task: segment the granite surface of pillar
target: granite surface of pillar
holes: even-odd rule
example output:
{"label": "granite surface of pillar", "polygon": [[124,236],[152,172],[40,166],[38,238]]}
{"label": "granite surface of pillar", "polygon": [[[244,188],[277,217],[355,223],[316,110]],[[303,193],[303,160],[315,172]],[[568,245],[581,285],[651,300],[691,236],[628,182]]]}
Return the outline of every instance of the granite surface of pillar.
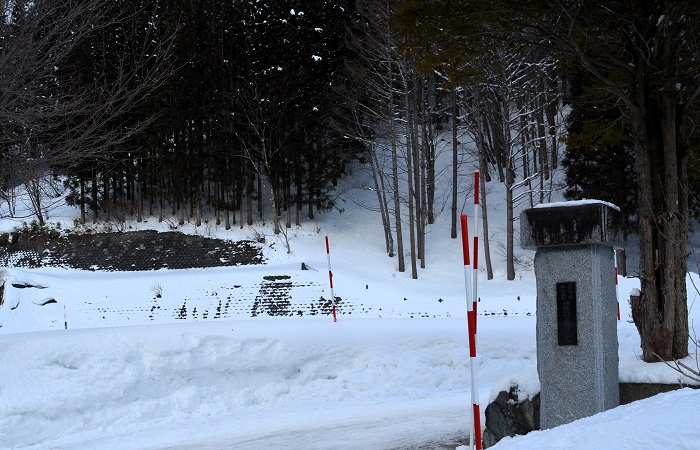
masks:
{"label": "granite surface of pillar", "polygon": [[521,245],[526,248],[536,249],[534,264],[537,288],[537,362],[541,388],[540,424],[542,429],[551,428],[613,408],[619,404],[618,371],[617,308],[615,281],[614,248],[622,245],[622,216],[617,208],[605,202],[564,202],[545,207],[527,209],[521,215]]}

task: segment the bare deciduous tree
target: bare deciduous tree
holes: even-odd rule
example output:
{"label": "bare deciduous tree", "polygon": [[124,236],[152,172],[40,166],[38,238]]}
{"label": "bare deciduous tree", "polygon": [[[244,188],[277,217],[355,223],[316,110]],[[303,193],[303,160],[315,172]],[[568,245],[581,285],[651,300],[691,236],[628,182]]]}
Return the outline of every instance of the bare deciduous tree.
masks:
{"label": "bare deciduous tree", "polygon": [[[43,177],[56,170],[69,170],[86,161],[105,158],[148,126],[150,117],[134,119],[133,113],[170,72],[168,62],[174,31],[159,30],[155,19],[149,26],[135,28],[128,45],[117,46],[109,61],[111,75],[109,79],[99,76],[108,71],[92,60],[97,67],[94,78],[86,80],[70,61],[84,44],[118,27],[125,33],[126,27],[121,27],[135,12],[120,12],[114,16],[114,11],[97,0],[77,1],[23,0],[19,1],[1,0],[0,11],[4,12],[0,26],[0,148],[1,153],[0,176],[5,189]],[[44,222],[39,205],[37,220]]]}

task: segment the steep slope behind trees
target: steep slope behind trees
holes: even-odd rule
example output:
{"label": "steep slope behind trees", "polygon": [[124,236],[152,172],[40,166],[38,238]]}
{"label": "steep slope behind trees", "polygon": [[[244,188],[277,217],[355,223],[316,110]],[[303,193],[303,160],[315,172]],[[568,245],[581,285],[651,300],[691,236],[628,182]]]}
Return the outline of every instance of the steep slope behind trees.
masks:
{"label": "steep slope behind trees", "polygon": [[[506,254],[506,268],[510,281],[515,278],[515,217],[513,213],[517,206],[527,203],[531,206],[549,200],[553,187],[553,171],[557,168],[561,109],[561,86],[556,69],[556,62],[549,53],[538,48],[527,48],[518,44],[519,36],[514,32],[498,34],[498,39],[479,28],[484,25],[478,8],[470,8],[450,2],[434,2],[427,6],[424,2],[398,1],[397,13],[392,21],[400,34],[403,49],[415,60],[418,68],[424,73],[440,72],[446,86],[458,86],[464,93],[462,107],[465,112],[466,127],[476,143],[479,161],[478,165],[486,182],[494,178],[506,185],[506,203],[508,210],[506,221],[507,237],[503,249]],[[484,229],[488,228],[487,215],[483,213]],[[486,203],[485,195],[481,203]]]}

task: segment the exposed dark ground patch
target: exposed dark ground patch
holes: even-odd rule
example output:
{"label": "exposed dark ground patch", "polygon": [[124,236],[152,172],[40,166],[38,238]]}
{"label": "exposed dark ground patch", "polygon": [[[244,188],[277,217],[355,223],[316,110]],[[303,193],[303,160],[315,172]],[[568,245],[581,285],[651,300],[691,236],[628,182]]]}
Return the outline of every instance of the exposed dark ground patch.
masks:
{"label": "exposed dark ground patch", "polygon": [[264,264],[261,245],[251,240],[232,241],[189,235],[173,232],[137,231],[121,233],[103,233],[61,236],[53,234],[14,233],[11,242],[0,246],[0,266],[28,268],[53,267],[66,267],[84,270],[132,271],[144,271],[164,268],[179,269]]}

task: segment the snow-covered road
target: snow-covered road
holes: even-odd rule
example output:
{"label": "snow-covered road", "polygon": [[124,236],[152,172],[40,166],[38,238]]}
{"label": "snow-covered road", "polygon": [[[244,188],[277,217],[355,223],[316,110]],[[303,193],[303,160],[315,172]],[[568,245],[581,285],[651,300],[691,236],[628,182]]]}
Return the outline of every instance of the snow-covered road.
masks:
{"label": "snow-covered road", "polygon": [[454,398],[419,399],[388,403],[355,403],[350,407],[334,407],[276,412],[273,416],[259,418],[265,425],[254,426],[258,418],[252,420],[224,419],[213,422],[219,430],[211,431],[203,430],[209,425],[195,425],[178,430],[165,441],[149,444],[153,439],[152,433],[147,433],[140,439],[130,438],[131,442],[128,448],[182,450],[247,449],[274,448],[287,449],[301,448],[312,449],[399,449],[454,448],[467,442],[469,420],[468,405],[462,395]]}
{"label": "snow-covered road", "polygon": [[[224,448],[427,448],[444,444],[456,446],[468,435],[470,392],[465,323],[459,319],[345,319],[335,324],[326,317],[314,319],[263,319],[196,324],[143,326],[9,334],[0,336],[0,368],[6,378],[0,390],[0,425],[3,448],[101,449]],[[487,401],[492,386],[506,374],[534,370],[534,318],[485,318],[481,340],[485,352],[480,364],[482,401]]]}

